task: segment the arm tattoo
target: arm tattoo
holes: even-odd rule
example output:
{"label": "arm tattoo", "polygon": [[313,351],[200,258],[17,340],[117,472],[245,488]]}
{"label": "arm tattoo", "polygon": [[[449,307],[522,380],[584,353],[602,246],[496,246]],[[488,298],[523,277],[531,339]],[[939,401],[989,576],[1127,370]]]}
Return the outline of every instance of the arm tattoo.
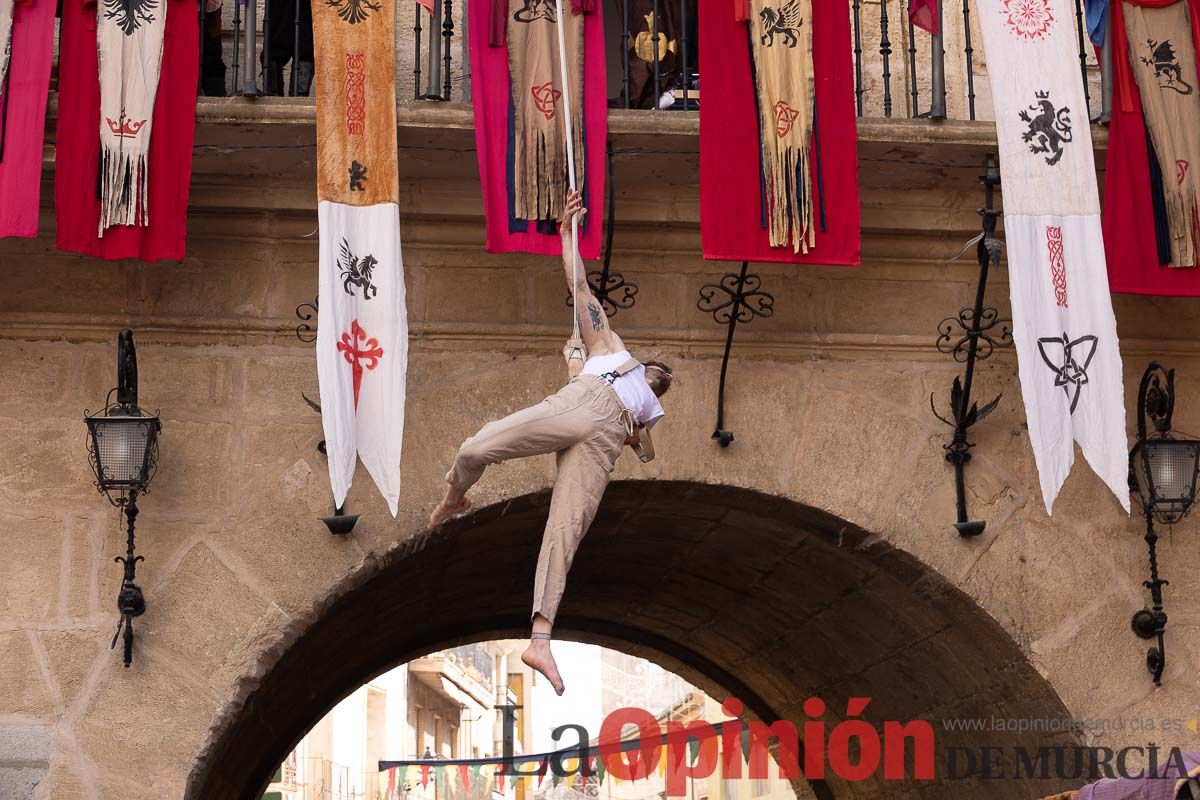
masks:
{"label": "arm tattoo", "polygon": [[593,330],[599,332],[605,325],[601,310],[597,304],[589,301],[587,304],[587,309],[590,317]]}

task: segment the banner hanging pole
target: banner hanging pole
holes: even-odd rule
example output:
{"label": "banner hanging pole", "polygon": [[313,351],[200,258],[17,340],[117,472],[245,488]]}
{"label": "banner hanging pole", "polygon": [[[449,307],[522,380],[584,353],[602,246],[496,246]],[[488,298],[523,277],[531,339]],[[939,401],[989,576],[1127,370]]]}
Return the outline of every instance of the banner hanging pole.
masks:
{"label": "banner hanging pole", "polygon": [[[566,138],[569,184],[572,191],[577,191],[577,180],[575,168],[573,133],[573,119],[569,83],[569,76],[563,19],[562,0],[555,0],[556,12],[556,24],[559,52],[560,69]],[[571,289],[573,299],[579,282],[579,271],[580,259],[578,245],[578,225],[577,218],[573,216],[571,221],[572,229],[572,273],[573,285]],[[573,306],[573,337],[579,340],[579,309],[577,301]]]}

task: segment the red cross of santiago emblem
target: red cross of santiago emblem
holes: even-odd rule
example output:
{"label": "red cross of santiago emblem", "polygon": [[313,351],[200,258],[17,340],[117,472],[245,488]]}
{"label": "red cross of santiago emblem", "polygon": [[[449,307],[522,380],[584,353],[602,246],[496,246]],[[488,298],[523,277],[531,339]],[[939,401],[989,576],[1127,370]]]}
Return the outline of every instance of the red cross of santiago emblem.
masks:
{"label": "red cross of santiago emblem", "polygon": [[355,411],[357,409],[364,367],[368,371],[374,370],[385,353],[374,337],[369,338],[365,331],[359,326],[358,321],[354,319],[349,332],[343,332],[337,348],[352,367]]}
{"label": "red cross of santiago emblem", "polygon": [[555,112],[555,105],[560,98],[562,93],[554,89],[552,82],[547,82],[541,85],[532,87],[531,92],[537,109],[544,115],[547,120],[553,119]]}
{"label": "red cross of santiago emblem", "polygon": [[781,100],[776,103],[774,108],[775,112],[776,131],[779,138],[784,138],[791,130],[800,112],[789,105],[786,101]]}

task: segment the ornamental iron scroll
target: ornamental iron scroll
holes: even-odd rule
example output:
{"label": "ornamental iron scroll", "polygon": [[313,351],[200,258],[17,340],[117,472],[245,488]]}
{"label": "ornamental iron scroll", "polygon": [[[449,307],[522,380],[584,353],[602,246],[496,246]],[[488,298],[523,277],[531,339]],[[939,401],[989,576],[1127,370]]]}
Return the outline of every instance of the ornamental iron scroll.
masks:
{"label": "ornamental iron scroll", "polygon": [[717,284],[707,284],[702,287],[697,305],[698,309],[711,314],[717,323],[727,325],[727,334],[719,381],[717,419],[712,438],[717,440],[721,447],[728,447],[734,440],[734,433],[724,428],[724,400],[728,363],[737,323],[747,324],[757,317],[769,318],[774,314],[774,296],[761,290],[761,278],[754,274],[747,274],[748,262],[743,260],[739,274],[726,273]]}
{"label": "ornamental iron scroll", "polygon": [[952,356],[957,363],[965,364],[964,376],[955,377],[951,388],[949,420],[937,412],[932,393],[930,399],[931,410],[938,419],[954,429],[952,440],[944,446],[946,461],[953,465],[955,472],[957,519],[955,526],[960,536],[971,537],[982,534],[987,522],[968,520],[964,467],[971,458],[971,450],[975,445],[967,439],[969,429],[992,412],[1001,400],[1001,393],[982,406],[970,401],[976,362],[989,358],[997,347],[1010,347],[1013,341],[1010,320],[1000,318],[997,308],[984,305],[989,266],[999,267],[1001,243],[995,236],[996,224],[1001,212],[994,208],[994,190],[1000,183],[1000,174],[993,156],[988,154],[985,174],[979,178],[985,189],[985,205],[977,211],[982,219],[982,232],[964,247],[963,252],[974,243],[980,268],[974,305],[962,308],[956,316],[944,318],[938,326],[937,350]]}
{"label": "ornamental iron scroll", "polygon": [[979,322],[976,326],[976,309],[972,307],[963,307],[957,316],[944,318],[937,328],[939,335],[936,344],[938,351],[951,356],[957,363],[967,363],[971,356],[971,345],[975,345],[974,360],[979,361],[988,359],[997,347],[1009,347],[1012,343],[1011,321],[1000,318],[998,310],[993,307],[985,307],[978,313]]}
{"label": "ornamental iron scroll", "polygon": [[315,321],[318,312],[319,298],[314,298],[312,302],[302,303],[296,307],[295,314],[300,321],[295,330],[297,338],[304,343],[312,343],[316,341],[317,336],[314,326],[310,321]]}

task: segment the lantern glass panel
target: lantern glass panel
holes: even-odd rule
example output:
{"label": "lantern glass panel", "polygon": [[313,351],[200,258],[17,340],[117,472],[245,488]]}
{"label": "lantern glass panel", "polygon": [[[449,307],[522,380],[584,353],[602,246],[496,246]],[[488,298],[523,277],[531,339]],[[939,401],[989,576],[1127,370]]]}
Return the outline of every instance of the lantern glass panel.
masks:
{"label": "lantern glass panel", "polygon": [[1187,513],[1195,497],[1197,465],[1200,460],[1200,442],[1184,440],[1160,439],[1142,442],[1138,446],[1139,453],[1134,463],[1138,485],[1143,501],[1150,510],[1164,517],[1164,521],[1175,521]]}
{"label": "lantern glass panel", "polygon": [[157,417],[114,416],[90,418],[93,436],[93,445],[97,463],[98,477],[101,486],[144,486],[148,478],[149,452],[155,443],[158,423]]}

